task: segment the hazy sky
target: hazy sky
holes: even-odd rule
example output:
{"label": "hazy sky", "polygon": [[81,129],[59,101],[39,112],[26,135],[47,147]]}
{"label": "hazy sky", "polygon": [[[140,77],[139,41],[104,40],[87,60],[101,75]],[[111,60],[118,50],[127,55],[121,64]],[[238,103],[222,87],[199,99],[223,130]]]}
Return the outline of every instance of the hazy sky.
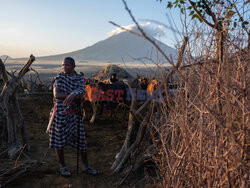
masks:
{"label": "hazy sky", "polygon": [[[0,0],[0,23],[1,27],[0,34],[0,55],[8,55],[12,57],[27,57],[32,53],[36,56],[51,55],[68,52],[81,49],[94,44],[94,43],[107,38],[113,34],[119,32],[115,26],[111,25],[108,21],[113,21],[120,25],[127,26],[133,28],[132,21],[125,9],[121,0]],[[175,40],[171,31],[163,27],[148,22],[143,20],[155,20],[168,25],[167,12],[166,5],[155,0],[127,0],[127,4],[139,22],[147,29],[151,31],[156,35],[164,42],[169,45],[173,45]],[[175,9],[171,14],[176,23],[180,26],[179,13]]]}

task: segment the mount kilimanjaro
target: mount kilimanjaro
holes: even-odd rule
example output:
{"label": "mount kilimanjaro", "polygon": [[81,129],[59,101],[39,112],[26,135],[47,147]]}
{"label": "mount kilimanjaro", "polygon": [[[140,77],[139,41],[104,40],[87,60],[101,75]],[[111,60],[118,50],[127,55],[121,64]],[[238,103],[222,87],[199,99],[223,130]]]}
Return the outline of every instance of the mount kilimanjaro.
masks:
{"label": "mount kilimanjaro", "polygon": [[[68,56],[73,57],[76,61],[83,62],[93,61],[102,62],[130,62],[137,61],[134,59],[143,58],[147,61],[152,61],[150,60],[156,61],[157,59],[161,59],[161,55],[157,52],[154,46],[148,41],[140,37],[134,35],[127,32],[123,32],[116,35],[114,35],[104,40],[98,42],[91,46],[75,51],[67,53],[49,56],[37,57],[37,60],[52,61],[61,61]],[[173,48],[168,46],[152,37],[152,38],[163,50],[167,55],[172,54],[173,58],[177,57],[177,51]]]}

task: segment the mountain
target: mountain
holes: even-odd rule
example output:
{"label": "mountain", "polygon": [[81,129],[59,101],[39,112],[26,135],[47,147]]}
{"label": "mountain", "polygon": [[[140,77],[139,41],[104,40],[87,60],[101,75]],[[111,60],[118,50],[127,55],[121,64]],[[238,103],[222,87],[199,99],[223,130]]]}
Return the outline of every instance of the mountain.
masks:
{"label": "mountain", "polygon": [[[156,50],[151,43],[144,39],[140,37],[131,34],[127,32],[123,32],[116,35],[110,37],[104,40],[98,42],[93,45],[80,50],[74,51],[73,52],[56,55],[40,57],[36,58],[39,60],[56,61],[62,61],[65,57],[70,56],[76,60],[82,62],[92,61],[107,62],[132,62],[134,58],[139,58],[146,57],[151,59],[155,61],[157,56]],[[177,51],[174,49],[155,39],[154,39],[157,44],[162,48],[167,55],[172,54],[174,59],[177,55]]]}

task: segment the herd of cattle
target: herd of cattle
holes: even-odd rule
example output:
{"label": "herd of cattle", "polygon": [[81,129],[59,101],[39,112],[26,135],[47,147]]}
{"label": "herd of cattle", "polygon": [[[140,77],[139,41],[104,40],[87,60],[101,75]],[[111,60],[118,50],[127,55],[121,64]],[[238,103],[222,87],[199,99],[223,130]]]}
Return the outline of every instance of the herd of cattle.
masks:
{"label": "herd of cattle", "polygon": [[[126,80],[120,81],[113,84],[109,84],[104,82],[100,82],[96,81],[91,83],[88,79],[85,86],[85,95],[83,99],[83,117],[86,118],[87,114],[87,109],[92,108],[92,116],[89,123],[94,123],[98,110],[101,115],[104,107],[110,109],[111,114],[112,116],[113,112],[118,105],[119,104],[129,104],[131,100],[138,100],[145,101],[151,97],[158,100],[162,99],[162,93],[159,87],[159,82],[155,79],[140,78],[135,80],[129,84]],[[120,105],[123,106],[129,106],[127,105]]]}

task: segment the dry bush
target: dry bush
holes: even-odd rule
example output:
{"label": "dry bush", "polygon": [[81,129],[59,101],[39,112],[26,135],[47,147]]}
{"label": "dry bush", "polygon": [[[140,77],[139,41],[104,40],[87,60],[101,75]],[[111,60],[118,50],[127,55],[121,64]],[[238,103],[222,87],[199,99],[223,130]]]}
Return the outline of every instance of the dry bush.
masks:
{"label": "dry bush", "polygon": [[[216,35],[212,32],[204,38],[191,35],[186,53],[185,68],[177,70],[175,74],[178,75],[179,89],[169,101],[169,99],[161,102],[161,119],[152,116],[149,125],[153,138],[153,142],[156,149],[156,154],[153,159],[156,164],[159,171],[159,177],[164,187],[189,187],[204,186],[209,187],[226,186],[247,187],[249,182],[249,172],[250,170],[248,161],[249,157],[249,87],[250,81],[249,51],[247,51],[245,43],[241,41],[241,46],[237,45],[238,49],[232,46],[233,40],[228,36],[224,44],[224,57],[222,62],[216,59]],[[200,60],[196,65],[188,66],[194,63],[191,50],[194,45],[199,45],[200,51]],[[236,35],[243,41],[245,40],[244,36]],[[164,76],[161,81],[166,82]],[[180,88],[184,85],[185,88]]]}
{"label": "dry bush", "polygon": [[[125,0],[123,0],[125,8],[136,25],[139,32],[131,31],[112,22],[112,24],[122,29],[147,40],[153,44],[159,52],[172,67],[170,71],[166,73],[163,62],[155,62],[162,76],[158,88],[163,89],[164,99],[159,102],[148,100],[138,109],[131,108],[131,123],[136,119],[144,118],[140,123],[129,125],[126,139],[118,157],[111,168],[116,172],[121,172],[126,175],[121,185],[132,170],[125,171],[123,166],[129,166],[135,170],[139,163],[135,159],[146,157],[144,161],[152,158],[157,168],[158,176],[157,185],[167,187],[248,187],[250,166],[248,162],[249,156],[249,89],[250,81],[249,77],[250,69],[249,63],[250,35],[249,30],[242,24],[242,27],[233,28],[228,25],[229,20],[221,19],[222,11],[227,12],[224,3],[215,2],[213,8],[206,7],[209,15],[213,17],[214,25],[207,22],[200,24],[193,22],[187,23],[187,14],[183,22],[185,36],[180,48],[176,64],[163,51],[142,29],[128,7]],[[149,146],[150,152],[145,151],[133,156],[131,150],[137,150],[142,148],[142,132],[137,130],[144,128],[145,122],[151,136],[144,135],[147,141],[152,139],[153,147]],[[248,6],[243,0],[232,5],[230,1],[225,1],[232,7],[242,4],[241,13],[235,7],[239,20],[243,22],[245,18],[249,20],[244,9]],[[139,142],[130,141],[133,133]],[[170,85],[177,87],[175,92],[169,90]],[[133,163],[127,162],[129,157],[123,157],[128,155]],[[213,10],[217,14],[210,14]],[[137,144],[134,149],[134,143]]]}

